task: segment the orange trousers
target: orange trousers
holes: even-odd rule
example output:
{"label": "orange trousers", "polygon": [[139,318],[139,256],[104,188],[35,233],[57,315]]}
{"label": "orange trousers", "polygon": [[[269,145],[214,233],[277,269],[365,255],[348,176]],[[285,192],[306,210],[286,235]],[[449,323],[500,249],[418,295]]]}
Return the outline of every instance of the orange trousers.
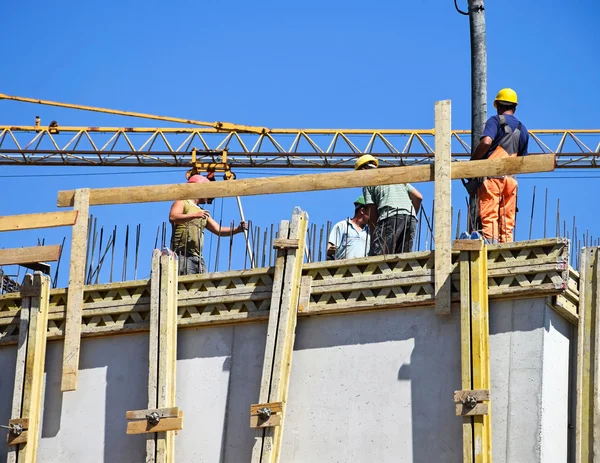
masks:
{"label": "orange trousers", "polygon": [[482,224],[482,233],[487,240],[491,242],[512,242],[516,218],[517,182],[515,178],[510,176],[506,176],[502,178],[489,178],[484,181],[478,192],[479,213]]}

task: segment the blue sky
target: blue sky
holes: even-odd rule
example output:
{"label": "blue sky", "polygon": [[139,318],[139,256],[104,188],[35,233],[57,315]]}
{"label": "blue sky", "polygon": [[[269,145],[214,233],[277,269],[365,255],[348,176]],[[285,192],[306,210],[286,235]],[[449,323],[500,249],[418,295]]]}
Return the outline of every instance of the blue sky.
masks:
{"label": "blue sky", "polygon": [[[470,57],[468,19],[455,12],[452,0],[409,2],[382,1],[372,2],[194,2],[106,1],[102,3],[59,1],[31,6],[11,1],[3,9],[0,39],[6,48],[0,87],[2,93],[212,121],[217,120],[272,127],[357,128],[432,128],[434,101],[451,98],[453,129],[470,128]],[[598,2],[515,1],[487,2],[488,50],[488,102],[499,88],[509,86],[517,90],[520,101],[518,115],[529,128],[600,128],[597,51],[600,47],[600,36],[596,31],[600,13]],[[56,192],[65,189],[181,182],[184,171],[86,168],[1,167],[0,178],[4,199],[0,204],[1,215],[55,210]],[[600,171],[564,171],[521,179],[517,239],[528,238],[533,189],[536,185],[533,237],[543,236],[544,194],[548,187],[548,235],[554,234],[557,197],[569,232],[575,215],[579,229],[600,235],[598,224],[597,178]],[[243,198],[245,213],[262,229],[289,217],[295,204],[307,210],[313,223],[339,220],[351,213],[351,201],[360,193],[358,189],[316,193]],[[118,226],[121,246],[126,225],[142,225],[138,278],[147,276],[157,227],[166,219],[169,203],[91,208],[101,226]],[[45,123],[56,118],[62,125],[159,126],[156,122],[0,101],[0,125],[31,125],[38,114]],[[0,247],[35,245],[38,237],[49,243],[69,242],[69,228],[2,233]],[[220,201],[215,205],[215,217],[226,222],[239,219],[234,199],[225,199],[222,217]],[[455,182],[453,197],[454,210],[464,209],[464,190]],[[240,268],[244,246],[238,235],[233,266]],[[419,185],[429,211],[433,192],[432,184]],[[121,275],[122,248],[118,246],[115,273]],[[132,279],[133,260],[129,261],[127,278]],[[60,286],[66,285],[66,272],[62,272]],[[241,171],[237,178],[257,175]],[[214,259],[214,247],[204,253]]]}

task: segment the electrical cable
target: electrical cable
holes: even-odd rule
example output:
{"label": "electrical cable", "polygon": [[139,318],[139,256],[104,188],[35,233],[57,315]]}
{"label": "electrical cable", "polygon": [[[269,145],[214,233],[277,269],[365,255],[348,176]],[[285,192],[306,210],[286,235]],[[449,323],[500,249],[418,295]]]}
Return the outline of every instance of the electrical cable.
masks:
{"label": "electrical cable", "polygon": [[467,12],[463,11],[458,7],[457,0],[454,0],[454,4],[457,12],[463,15],[467,16],[470,14]]}

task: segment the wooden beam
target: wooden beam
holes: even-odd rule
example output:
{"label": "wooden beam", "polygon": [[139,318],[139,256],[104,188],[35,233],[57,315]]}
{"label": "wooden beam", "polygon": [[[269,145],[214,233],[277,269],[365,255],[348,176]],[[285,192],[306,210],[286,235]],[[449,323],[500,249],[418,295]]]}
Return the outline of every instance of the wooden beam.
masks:
{"label": "wooden beam", "polygon": [[[21,417],[24,381],[25,381],[25,368],[29,327],[29,320],[31,297],[24,296],[31,293],[34,287],[32,286],[33,280],[32,275],[27,274],[20,289],[23,298],[20,313],[19,337],[17,349],[17,354],[11,416],[14,419]],[[17,463],[17,458],[18,448],[9,445],[7,452],[7,463]]]}
{"label": "wooden beam", "polygon": [[67,226],[71,226],[75,224],[77,219],[78,211],[58,211],[56,212],[26,214],[7,216],[0,216],[0,232],[9,231],[33,229],[48,228]]}
{"label": "wooden beam", "polygon": [[598,359],[597,355],[598,331],[598,323],[600,280],[600,269],[599,248],[583,248],[581,256],[580,287],[579,302],[579,315],[577,357],[576,401],[576,422],[575,463],[597,461],[594,457],[600,443],[597,429],[600,425],[597,421],[600,417],[599,413],[600,407],[598,394],[598,382],[597,369]]}
{"label": "wooden beam", "polygon": [[60,253],[60,245],[51,245],[47,246],[38,246],[19,248],[0,249],[0,265],[22,265],[40,262],[52,262],[57,261]]}
{"label": "wooden beam", "polygon": [[[322,174],[312,174],[252,179],[237,180],[233,182],[215,182],[199,184],[167,184],[149,186],[91,189],[90,205],[102,205],[170,201],[201,197],[213,198],[301,192],[340,189],[391,184],[428,182],[434,180],[434,170],[432,165],[422,165],[385,168],[362,171],[352,171]],[[452,163],[451,178],[456,179],[551,171],[555,169],[555,155],[550,154],[531,156],[460,162]],[[74,190],[59,191],[57,204],[60,208],[74,205]]]}
{"label": "wooden beam", "polygon": [[176,418],[163,418],[156,424],[152,424],[145,420],[131,421],[127,423],[127,427],[126,434],[135,434],[158,433],[168,433],[172,434],[176,431],[183,429],[183,412],[180,410],[180,416]]}
{"label": "wooden beam", "polygon": [[483,247],[483,240],[458,239],[460,240],[454,240],[452,247],[452,251],[480,251]]}
{"label": "wooden beam", "polygon": [[[11,439],[13,445],[19,445],[18,450],[9,452],[8,462],[35,463],[40,430],[42,407],[42,394],[44,379],[44,371],[47,335],[47,326],[49,306],[50,278],[37,272],[33,277],[30,293],[37,294],[30,297],[29,306],[29,322],[27,327],[28,335],[22,337],[26,346],[24,377],[22,383],[22,399],[16,395],[18,384],[16,380],[13,398],[12,422],[19,420],[27,420],[27,431],[17,438]],[[20,373],[21,365],[17,364],[17,380],[23,377]]]}
{"label": "wooden beam", "polygon": [[[160,297],[160,264],[161,250],[155,249],[152,256],[150,283],[149,344],[149,363],[148,386],[148,409],[156,409],[158,401],[158,369],[159,323]],[[149,434],[146,439],[146,463],[156,463],[156,434]]]}
{"label": "wooden beam", "polygon": [[[470,287],[470,261],[468,252],[461,252],[459,258],[460,280],[460,314],[461,326],[460,330],[461,336],[461,386],[463,390],[472,389],[472,365],[471,342],[471,310]],[[474,452],[473,441],[473,422],[471,417],[462,417],[462,424],[463,452],[463,463],[473,463]]]}
{"label": "wooden beam", "polygon": [[[485,245],[482,250],[470,252],[470,282],[471,304],[471,334],[472,374],[472,389],[483,390],[490,390],[489,328],[488,282],[487,263],[487,250]],[[486,463],[491,462],[492,449],[491,430],[491,410],[485,415],[473,415],[474,441],[474,463]]]}
{"label": "wooden beam", "polygon": [[[273,421],[272,425],[263,430],[258,431],[252,454],[251,462],[272,463],[279,462],[284,424],[285,412],[291,369],[292,355],[300,294],[300,287],[308,218],[305,212],[295,209],[288,235],[287,223],[282,222],[278,236],[283,239],[298,240],[298,248],[279,249],[273,285],[272,300],[263,368],[259,403],[281,403],[281,418]],[[254,419],[251,424],[258,424]]]}
{"label": "wooden beam", "polygon": [[71,250],[69,278],[69,285],[67,291],[67,301],[65,327],[65,335],[62,370],[61,391],[72,391],[77,388],[81,333],[83,301],[83,293],[87,247],[87,239],[90,189],[80,189],[75,191],[74,209],[78,212],[78,219],[72,230]]}
{"label": "wooden beam", "polygon": [[439,315],[447,315],[451,313],[451,296],[452,250],[451,237],[452,233],[451,196],[451,104],[449,100],[435,102],[435,158],[434,207],[435,241],[434,268],[435,312]]}

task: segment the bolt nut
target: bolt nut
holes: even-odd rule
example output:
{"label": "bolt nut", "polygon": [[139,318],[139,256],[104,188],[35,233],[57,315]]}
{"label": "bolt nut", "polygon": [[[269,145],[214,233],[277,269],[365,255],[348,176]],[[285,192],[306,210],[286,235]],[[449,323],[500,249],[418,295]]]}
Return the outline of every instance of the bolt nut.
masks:
{"label": "bolt nut", "polygon": [[9,433],[15,436],[20,436],[23,432],[24,430],[21,424],[11,424]]}
{"label": "bolt nut", "polygon": [[470,408],[474,408],[477,404],[477,399],[471,395],[469,395],[464,399],[463,404],[466,406]]}
{"label": "bolt nut", "polygon": [[153,425],[157,425],[160,421],[160,416],[157,412],[153,412],[147,415],[146,414],[146,419],[149,423]]}
{"label": "bolt nut", "polygon": [[260,419],[265,420],[269,419],[271,416],[271,412],[270,408],[266,407],[264,407],[258,410],[258,415]]}

